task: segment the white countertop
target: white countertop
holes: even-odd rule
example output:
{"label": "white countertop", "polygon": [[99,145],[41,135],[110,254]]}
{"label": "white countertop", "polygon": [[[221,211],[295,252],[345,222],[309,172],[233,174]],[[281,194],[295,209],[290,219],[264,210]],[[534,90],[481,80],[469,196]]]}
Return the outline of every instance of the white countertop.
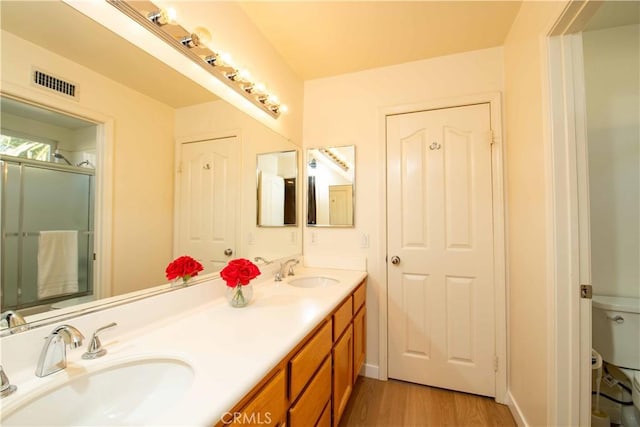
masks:
{"label": "white countertop", "polygon": [[[105,333],[102,338],[103,346],[109,351],[105,357],[94,360],[81,360],[83,350],[68,351],[68,366],[66,370],[45,378],[19,375],[19,389],[15,396],[3,399],[2,406],[9,409],[42,387],[49,388],[72,377],[126,360],[144,357],[172,357],[186,361],[194,370],[194,380],[188,392],[171,407],[159,408],[157,418],[149,421],[148,425],[214,425],[272,369],[348,295],[367,275],[361,271],[304,268],[299,270],[296,276],[280,282],[270,280],[255,284],[253,299],[246,308],[232,308],[223,296],[197,305],[193,309],[144,326],[128,333],[118,335]],[[324,276],[338,279],[341,283],[321,288],[298,288],[287,284],[287,280],[304,276]]]}

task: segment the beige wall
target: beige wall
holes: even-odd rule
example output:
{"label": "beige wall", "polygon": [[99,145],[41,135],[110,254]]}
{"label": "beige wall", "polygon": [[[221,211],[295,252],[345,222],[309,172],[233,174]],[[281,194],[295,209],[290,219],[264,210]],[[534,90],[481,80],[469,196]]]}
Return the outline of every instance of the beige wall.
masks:
{"label": "beige wall", "polygon": [[589,184],[591,239],[591,265],[593,290],[595,294],[633,297],[640,298],[640,272],[638,262],[640,255],[640,153],[639,135],[640,131],[640,25],[630,25],[583,33],[586,96],[587,104],[587,131],[589,158]]}
{"label": "beige wall", "polygon": [[544,45],[544,37],[563,9],[565,2],[533,2],[523,3],[508,35],[504,47],[507,171],[508,267],[508,326],[510,364],[509,371],[509,386],[512,398],[520,409],[522,417],[528,425],[537,426],[547,425],[548,335],[548,317],[552,308],[548,307],[547,240],[550,225],[547,220],[547,182],[545,152],[545,89],[544,79],[546,51]]}
{"label": "beige wall", "polygon": [[301,220],[301,188],[298,184],[298,227],[271,228],[257,227],[256,197],[256,154],[300,149],[290,141],[224,101],[216,101],[176,110],[175,129],[176,140],[180,142],[200,140],[224,136],[238,136],[241,149],[240,205],[238,211],[239,223],[238,238],[236,254],[251,259],[256,256],[260,256],[271,259],[300,254],[302,250]]}
{"label": "beige wall", "polygon": [[[64,58],[2,31],[2,90],[44,105],[52,106],[62,110],[79,110],[113,119],[114,125],[113,164],[113,266],[112,277],[114,294],[125,293],[165,282],[164,269],[172,256],[173,202],[173,109],[127,88]],[[30,76],[32,65],[76,83],[79,89],[79,101],[72,101],[30,85]]]}
{"label": "beige wall", "polygon": [[[381,254],[384,236],[380,235],[384,202],[382,195],[385,177],[382,172],[385,159],[385,142],[383,108],[399,106],[471,94],[503,91],[503,48],[493,48],[409,63],[305,82],[305,97],[303,134],[305,147],[356,145],[355,210],[355,227],[351,229],[305,228],[304,255],[348,257],[358,254],[367,258],[369,277],[367,292],[368,315],[367,324],[367,363],[374,376],[379,364],[379,298],[386,298],[386,265]],[[369,237],[369,247],[361,249],[362,235]],[[315,243],[311,243],[311,233],[315,233]]]}

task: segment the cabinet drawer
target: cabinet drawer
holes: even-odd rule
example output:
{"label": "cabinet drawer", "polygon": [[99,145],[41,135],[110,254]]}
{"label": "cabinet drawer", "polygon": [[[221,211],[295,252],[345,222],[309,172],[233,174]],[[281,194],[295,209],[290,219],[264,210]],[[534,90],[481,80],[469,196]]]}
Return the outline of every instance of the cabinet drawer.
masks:
{"label": "cabinet drawer", "polygon": [[366,296],[366,284],[363,282],[355,291],[353,295],[353,314],[357,313],[361,306],[363,306],[365,302]]}
{"label": "cabinet drawer", "polygon": [[291,403],[293,402],[325,358],[329,353],[332,346],[331,323],[329,320],[314,336],[289,362],[290,382],[289,394]]}
{"label": "cabinet drawer", "polygon": [[247,426],[251,425],[274,426],[280,424],[284,419],[286,408],[286,383],[284,370],[280,370],[260,391],[239,413],[234,414],[232,425],[240,425]]}
{"label": "cabinet drawer", "polygon": [[317,423],[316,422],[316,427],[331,427],[331,401],[329,401],[325,406],[325,407]]}
{"label": "cabinet drawer", "polygon": [[351,321],[353,313],[352,312],[352,298],[350,295],[336,311],[333,316],[333,341],[335,342],[340,336],[349,324]]}
{"label": "cabinet drawer", "polygon": [[296,403],[289,411],[289,427],[306,427],[315,425],[321,414],[331,396],[331,358],[327,357],[322,366],[300,398]]}

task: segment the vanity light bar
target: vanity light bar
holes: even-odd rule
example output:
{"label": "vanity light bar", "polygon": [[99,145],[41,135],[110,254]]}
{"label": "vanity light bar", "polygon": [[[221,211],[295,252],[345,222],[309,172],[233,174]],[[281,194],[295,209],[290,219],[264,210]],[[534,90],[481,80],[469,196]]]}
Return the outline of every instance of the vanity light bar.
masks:
{"label": "vanity light bar", "polygon": [[[274,118],[278,118],[281,113],[285,113],[289,110],[286,105],[280,103],[276,96],[267,92],[263,84],[251,81],[249,73],[245,70],[240,70],[232,63],[230,56],[210,50],[206,45],[205,37],[198,31],[209,32],[200,27],[193,32],[189,32],[177,24],[175,18],[175,11],[171,9],[164,10],[156,7],[153,3],[147,1],[143,2],[120,0],[105,0],[110,4],[135,21],[140,24],[193,61]],[[152,8],[154,10],[141,10],[142,6],[147,9]]]}
{"label": "vanity light bar", "polygon": [[346,172],[347,171],[349,170],[349,166],[346,161],[339,157],[339,155],[335,153],[331,150],[326,148],[319,148],[318,151],[320,152],[332,161],[342,169]]}

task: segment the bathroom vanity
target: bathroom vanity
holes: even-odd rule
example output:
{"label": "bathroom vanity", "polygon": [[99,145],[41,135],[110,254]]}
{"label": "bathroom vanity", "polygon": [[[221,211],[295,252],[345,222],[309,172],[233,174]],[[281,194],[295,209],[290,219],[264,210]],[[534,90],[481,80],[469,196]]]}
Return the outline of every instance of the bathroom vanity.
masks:
{"label": "bathroom vanity", "polygon": [[[275,281],[268,268],[254,286],[254,300],[245,308],[231,308],[224,297],[225,284],[220,278],[213,278],[189,287],[89,313],[2,338],[2,367],[18,390],[1,401],[3,425],[39,425],[55,423],[61,425],[189,425],[208,426],[232,424],[253,425],[337,425],[365,359],[366,271],[299,268],[294,276]],[[41,378],[33,374],[46,336],[63,323],[74,326],[87,338],[81,348],[67,351],[67,368]],[[96,329],[115,321],[119,325],[101,333],[102,346],[108,351],[105,356],[92,360],[81,359],[91,335]],[[59,405],[56,399],[64,399],[66,405]]]}
{"label": "bathroom vanity", "polygon": [[257,424],[298,426],[302,427],[312,425],[326,427],[337,426],[351,394],[353,385],[365,361],[366,336],[365,321],[366,309],[365,302],[366,288],[365,279],[297,345],[291,350],[287,356],[248,393],[244,398],[222,417],[218,425],[252,425]]}

